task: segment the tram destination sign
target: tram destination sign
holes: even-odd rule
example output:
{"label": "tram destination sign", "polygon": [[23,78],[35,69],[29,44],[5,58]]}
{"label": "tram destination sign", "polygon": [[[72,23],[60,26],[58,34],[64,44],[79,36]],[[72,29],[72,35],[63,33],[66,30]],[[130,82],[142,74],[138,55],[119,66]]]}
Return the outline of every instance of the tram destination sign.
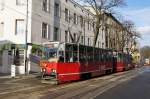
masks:
{"label": "tram destination sign", "polygon": [[44,46],[48,48],[58,48],[58,44],[50,43],[52,44],[45,44]]}

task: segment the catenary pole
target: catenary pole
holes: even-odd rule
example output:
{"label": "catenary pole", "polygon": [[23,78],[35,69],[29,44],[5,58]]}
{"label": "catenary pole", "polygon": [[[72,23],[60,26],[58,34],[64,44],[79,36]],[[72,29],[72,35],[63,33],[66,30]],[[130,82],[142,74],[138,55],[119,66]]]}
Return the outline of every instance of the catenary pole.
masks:
{"label": "catenary pole", "polygon": [[27,2],[26,11],[26,24],[25,37],[25,74],[28,74],[28,64],[27,55],[28,45],[27,41],[28,43],[28,15],[29,11],[28,13],[28,8],[29,4],[28,6],[28,0],[25,2]]}

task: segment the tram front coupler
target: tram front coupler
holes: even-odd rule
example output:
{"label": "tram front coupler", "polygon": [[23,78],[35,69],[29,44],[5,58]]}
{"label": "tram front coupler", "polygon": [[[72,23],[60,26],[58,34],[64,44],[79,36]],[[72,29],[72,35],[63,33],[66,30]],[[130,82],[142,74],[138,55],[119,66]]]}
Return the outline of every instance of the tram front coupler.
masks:
{"label": "tram front coupler", "polygon": [[54,84],[58,84],[57,75],[57,74],[54,68],[53,70],[52,68],[51,72],[47,72],[46,69],[43,68],[41,74],[41,82],[43,83]]}

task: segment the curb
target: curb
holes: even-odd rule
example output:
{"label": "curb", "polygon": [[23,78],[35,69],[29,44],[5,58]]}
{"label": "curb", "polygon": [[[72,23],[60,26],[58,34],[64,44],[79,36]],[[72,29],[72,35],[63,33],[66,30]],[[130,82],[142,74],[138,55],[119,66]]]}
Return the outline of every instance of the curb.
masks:
{"label": "curb", "polygon": [[39,77],[39,74],[29,74],[27,75],[16,75],[15,77],[11,77],[11,75],[1,76],[0,75],[0,79],[26,79]]}

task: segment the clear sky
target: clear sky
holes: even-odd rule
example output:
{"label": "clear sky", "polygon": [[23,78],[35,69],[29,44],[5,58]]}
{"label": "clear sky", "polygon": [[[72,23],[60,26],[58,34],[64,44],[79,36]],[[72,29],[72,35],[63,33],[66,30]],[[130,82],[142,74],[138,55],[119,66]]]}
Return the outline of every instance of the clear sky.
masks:
{"label": "clear sky", "polygon": [[125,0],[127,5],[127,6],[121,8],[121,9],[119,8],[120,13],[121,11],[121,15],[125,18],[123,19],[131,20],[135,23],[137,30],[141,33],[142,37],[143,38],[138,41],[140,41],[140,45],[142,46],[149,45],[150,47],[150,0]]}

